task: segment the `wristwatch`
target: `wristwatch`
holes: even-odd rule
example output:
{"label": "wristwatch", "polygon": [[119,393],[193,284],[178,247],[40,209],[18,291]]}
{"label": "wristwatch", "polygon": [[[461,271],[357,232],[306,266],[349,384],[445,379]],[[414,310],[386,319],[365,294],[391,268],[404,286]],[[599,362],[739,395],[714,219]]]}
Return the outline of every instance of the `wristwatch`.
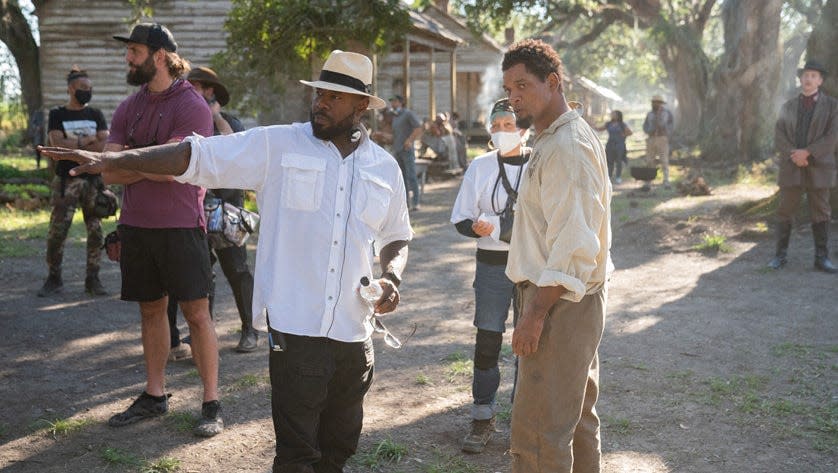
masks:
{"label": "wristwatch", "polygon": [[400,284],[401,280],[395,273],[391,272],[384,272],[381,276],[382,279],[386,279],[390,280],[397,288]]}

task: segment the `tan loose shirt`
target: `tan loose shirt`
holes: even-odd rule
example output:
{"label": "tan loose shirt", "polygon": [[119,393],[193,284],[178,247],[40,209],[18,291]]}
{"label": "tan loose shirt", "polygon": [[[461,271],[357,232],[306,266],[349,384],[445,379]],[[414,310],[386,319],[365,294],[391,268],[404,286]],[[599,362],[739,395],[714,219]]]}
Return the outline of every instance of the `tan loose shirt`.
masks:
{"label": "tan loose shirt", "polygon": [[536,137],[528,170],[523,177],[515,210],[515,218],[506,274],[514,282],[530,281],[538,286],[563,286],[567,291],[561,298],[577,303],[587,294],[592,294],[602,289],[613,268],[610,258],[611,231],[610,218],[611,185],[608,177],[605,151],[596,134],[574,109],[563,114]]}

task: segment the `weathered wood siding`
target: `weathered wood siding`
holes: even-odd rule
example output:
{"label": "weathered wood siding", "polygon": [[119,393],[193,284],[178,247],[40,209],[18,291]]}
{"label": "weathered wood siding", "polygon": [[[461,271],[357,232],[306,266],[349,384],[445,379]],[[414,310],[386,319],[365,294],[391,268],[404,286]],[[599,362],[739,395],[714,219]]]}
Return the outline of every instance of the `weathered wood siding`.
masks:
{"label": "weathered wood siding", "polygon": [[[128,22],[132,9],[126,0],[89,0],[83,1],[51,0],[38,10],[41,44],[42,87],[45,108],[50,108],[67,102],[66,75],[75,63],[89,72],[95,91],[91,105],[101,109],[109,121],[116,106],[137,88],[126,84],[125,44],[111,38],[115,35],[129,36],[131,26]],[[142,21],[155,21],[168,27],[172,32],[178,45],[178,53],[196,66],[208,65],[211,56],[226,47],[223,25],[231,6],[230,0],[154,0],[154,18]]]}

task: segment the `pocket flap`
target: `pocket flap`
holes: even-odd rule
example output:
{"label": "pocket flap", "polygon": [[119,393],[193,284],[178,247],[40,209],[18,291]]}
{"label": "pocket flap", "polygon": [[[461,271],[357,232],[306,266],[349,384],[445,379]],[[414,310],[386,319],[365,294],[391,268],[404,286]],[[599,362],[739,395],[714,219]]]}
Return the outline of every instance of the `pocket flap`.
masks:
{"label": "pocket flap", "polygon": [[359,173],[360,178],[364,180],[372,183],[386,190],[390,193],[392,193],[392,187],[378,176],[371,173],[360,168]]}
{"label": "pocket flap", "polygon": [[315,156],[298,154],[293,153],[289,153],[282,156],[281,166],[286,167],[306,170],[319,171],[325,171],[326,167],[326,161]]}

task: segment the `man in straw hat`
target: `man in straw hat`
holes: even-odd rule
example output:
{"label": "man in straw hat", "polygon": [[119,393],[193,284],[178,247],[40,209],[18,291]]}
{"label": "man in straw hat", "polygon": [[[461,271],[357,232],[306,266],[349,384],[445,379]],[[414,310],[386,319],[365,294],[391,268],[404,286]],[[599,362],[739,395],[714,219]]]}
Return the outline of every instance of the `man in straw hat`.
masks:
{"label": "man in straw hat", "polygon": [[670,187],[669,178],[669,159],[670,149],[669,140],[674,128],[674,123],[672,114],[664,107],[665,102],[661,95],[654,95],[651,100],[652,110],[648,112],[643,125],[644,132],[648,135],[646,145],[646,156],[647,166],[654,167],[656,158],[660,158],[661,164],[663,171],[663,179],[664,187],[668,189]]}
{"label": "man in straw hat", "polygon": [[[269,331],[273,418],[277,444],[273,472],[339,472],[357,447],[363,416],[363,399],[371,384],[373,371],[372,315],[394,311],[399,302],[398,286],[407,258],[407,243],[412,237],[401,171],[392,156],[370,140],[359,120],[366,110],[384,107],[386,102],[371,94],[372,62],[364,55],[336,50],[330,54],[317,81],[300,81],[315,89],[308,123],[254,128],[244,133],[206,138],[190,137],[179,143],[147,149],[102,154],[44,147],[47,156],[80,162],[79,172],[99,172],[115,169],[137,169],[143,172],[176,175],[176,180],[213,188],[255,188],[262,219],[258,245],[254,294],[254,327]],[[384,289],[372,308],[358,294],[359,280],[370,277]],[[381,271],[374,271],[373,243],[379,256]]]}
{"label": "man in straw hat", "polygon": [[777,212],[777,243],[775,256],[767,265],[774,270],[779,269],[786,264],[787,249],[791,234],[792,224],[804,191],[807,196],[815,248],[814,268],[831,274],[838,271],[828,257],[828,232],[831,213],[829,194],[836,181],[836,168],[835,151],[838,140],[838,100],[825,94],[819,89],[827,72],[824,66],[817,61],[809,60],[798,72],[802,93],[783,104],[775,129],[775,145],[779,154],[779,167],[778,182],[780,189],[780,197]]}

